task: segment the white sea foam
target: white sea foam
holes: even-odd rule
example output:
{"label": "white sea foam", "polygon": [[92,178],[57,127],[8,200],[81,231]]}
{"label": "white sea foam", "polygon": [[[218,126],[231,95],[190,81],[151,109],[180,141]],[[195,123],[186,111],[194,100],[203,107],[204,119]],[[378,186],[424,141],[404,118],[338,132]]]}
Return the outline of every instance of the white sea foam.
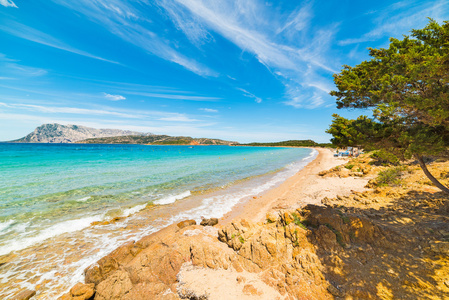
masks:
{"label": "white sea foam", "polygon": [[154,201],[154,204],[163,205],[165,205],[170,204],[182,199],[190,196],[191,195],[191,191],[187,191],[177,195],[170,195],[161,199]]}
{"label": "white sea foam", "polygon": [[92,196],[88,196],[86,197],[75,200],[79,202],[84,202],[90,199],[91,197]]}
{"label": "white sea foam", "polygon": [[8,242],[7,245],[0,246],[0,255],[4,255],[9,253],[13,251],[24,249],[32,245],[36,244],[53,237],[66,233],[78,231],[83,229],[89,226],[92,222],[101,220],[103,217],[103,215],[99,215],[95,216],[92,216],[80,219],[70,220],[55,224],[37,233],[36,235],[32,236],[27,235],[22,238],[17,238]]}
{"label": "white sea foam", "polygon": [[1,222],[0,225],[0,233],[5,230],[9,228],[11,224],[12,225],[14,222],[14,220],[9,220],[5,222]]}
{"label": "white sea foam", "polygon": [[[70,251],[58,258],[52,258],[60,261],[58,272],[71,275],[61,278],[56,276],[53,270],[40,277],[39,284],[44,280],[55,279],[55,287],[63,283],[67,288],[84,279],[83,270],[88,266],[115,249],[121,244],[130,240],[137,240],[170,224],[186,218],[200,220],[201,216],[210,217],[221,217],[228,212],[239,202],[248,197],[260,194],[280,183],[297,172],[316,156],[317,152],[313,150],[309,156],[287,166],[282,170],[269,178],[265,183],[250,183],[239,189],[232,189],[222,194],[205,198],[200,202],[198,207],[179,213],[168,219],[155,220],[137,232],[124,228],[119,235],[115,229],[105,233],[103,225],[99,231],[97,226],[88,228],[80,232],[82,240],[95,241],[95,246],[86,252],[82,259],[64,265],[64,256],[69,256]],[[29,235],[30,231],[18,236],[17,243],[9,244],[7,248],[8,252],[25,248],[32,244],[36,244],[46,239],[54,237],[63,233],[78,231],[84,228],[94,221],[103,219],[104,215],[63,222],[40,231],[34,238]],[[191,192],[187,191],[178,195],[161,196],[161,199],[154,201],[155,204],[169,204],[190,196]],[[144,208],[147,204],[142,204],[123,210],[123,215],[131,215]],[[0,255],[5,251],[5,247],[0,247]],[[73,240],[78,244],[80,235]],[[116,226],[121,222],[117,222],[109,226]],[[52,298],[60,296],[53,293]],[[55,239],[50,242],[55,242],[59,239]],[[5,276],[0,275],[0,280]],[[68,244],[64,239],[63,243]]]}
{"label": "white sea foam", "polygon": [[123,211],[123,217],[127,217],[133,214],[138,212],[146,207],[147,204],[146,203],[144,204],[138,205],[130,208]]}
{"label": "white sea foam", "polygon": [[262,184],[258,184],[246,187],[234,192],[203,199],[202,204],[199,206],[188,211],[186,211],[172,217],[170,221],[174,223],[187,218],[200,221],[203,216],[220,218],[232,210],[233,207],[242,200],[251,196],[258,195],[268,190],[281,183],[302,169],[317,156],[318,152],[314,148],[310,155],[298,161],[288,165],[281,171],[277,173],[266,182]]}

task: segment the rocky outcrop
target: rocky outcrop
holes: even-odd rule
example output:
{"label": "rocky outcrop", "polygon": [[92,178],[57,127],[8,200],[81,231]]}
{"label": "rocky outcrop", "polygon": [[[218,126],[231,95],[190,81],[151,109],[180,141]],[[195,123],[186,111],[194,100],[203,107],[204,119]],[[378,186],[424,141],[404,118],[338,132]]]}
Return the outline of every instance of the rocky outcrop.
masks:
{"label": "rocky outcrop", "polygon": [[116,136],[134,135],[143,136],[152,134],[129,131],[128,130],[108,129],[98,129],[75,125],[63,125],[54,123],[56,124],[44,124],[38,127],[31,133],[20,139],[12,141],[18,143],[72,143],[91,138],[115,137]]}
{"label": "rocky outcrop", "polygon": [[59,299],[64,300],[87,300],[92,298],[95,293],[94,286],[95,288],[95,284],[91,283],[89,284],[77,283],[76,285],[71,288],[69,293],[65,294],[64,296]]}
{"label": "rocky outcrop", "polygon": [[[75,295],[91,295],[87,292],[81,293],[76,290],[95,291],[94,299],[312,299],[375,299],[379,294],[391,297],[405,298],[412,294],[425,298],[431,292],[440,297],[449,287],[444,281],[438,281],[438,289],[431,290],[432,277],[431,260],[419,258],[429,254],[434,259],[447,260],[447,242],[428,242],[401,236],[391,227],[382,225],[365,214],[340,207],[308,205],[296,210],[282,210],[268,214],[265,223],[256,223],[244,220],[237,220],[225,226],[201,226],[187,221],[181,226],[173,225],[155,234],[134,242],[127,243],[86,269],[86,285],[79,285],[61,299],[79,299]],[[443,267],[438,271],[441,278],[446,278],[447,267]]]}

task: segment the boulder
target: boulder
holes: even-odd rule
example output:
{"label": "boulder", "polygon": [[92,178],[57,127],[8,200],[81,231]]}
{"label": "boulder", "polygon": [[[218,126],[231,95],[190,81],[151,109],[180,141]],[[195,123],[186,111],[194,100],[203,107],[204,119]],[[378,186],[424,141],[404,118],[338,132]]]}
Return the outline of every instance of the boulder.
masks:
{"label": "boulder", "polygon": [[196,225],[196,221],[194,220],[186,220],[182,221],[178,223],[177,222],[177,226],[180,230],[181,229],[188,226],[195,225]]}
{"label": "boulder", "polygon": [[93,296],[95,292],[94,287],[96,286],[92,283],[90,284],[86,284],[78,283],[73,287],[71,288],[70,292],[73,297],[77,297],[77,299],[81,300],[85,300],[89,299]]}
{"label": "boulder", "polygon": [[86,284],[81,283],[77,283],[76,285],[71,288],[69,292],[57,299],[60,300],[85,300],[92,299],[92,297],[95,293],[95,285],[94,283]]}
{"label": "boulder", "polygon": [[216,218],[211,218],[209,219],[202,219],[201,223],[200,224],[200,225],[205,226],[213,226],[217,224],[218,224],[218,219]]}
{"label": "boulder", "polygon": [[132,289],[133,285],[129,277],[128,272],[122,270],[118,270],[106,279],[98,284],[96,288],[95,300],[118,300],[123,299],[126,294]]}

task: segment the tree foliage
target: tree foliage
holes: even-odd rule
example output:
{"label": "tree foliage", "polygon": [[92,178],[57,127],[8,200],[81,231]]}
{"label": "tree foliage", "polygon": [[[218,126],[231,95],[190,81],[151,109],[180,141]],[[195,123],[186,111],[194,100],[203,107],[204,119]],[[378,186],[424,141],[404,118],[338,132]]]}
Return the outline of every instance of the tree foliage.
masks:
{"label": "tree foliage", "polygon": [[431,19],[425,28],[411,31],[411,36],[405,36],[402,40],[391,38],[389,47],[385,49],[369,49],[372,58],[354,67],[345,66],[340,73],[333,76],[338,90],[332,91],[330,95],[337,96],[337,108],[368,108],[373,110],[373,119],[363,116],[353,120],[348,120],[336,115],[327,132],[333,135],[332,142],[340,146],[348,146],[361,145],[389,151],[401,159],[415,157],[431,181],[448,193],[449,190],[440,184],[428,171],[424,163],[424,156],[441,154],[447,151],[449,144],[449,22],[446,21],[441,25]]}

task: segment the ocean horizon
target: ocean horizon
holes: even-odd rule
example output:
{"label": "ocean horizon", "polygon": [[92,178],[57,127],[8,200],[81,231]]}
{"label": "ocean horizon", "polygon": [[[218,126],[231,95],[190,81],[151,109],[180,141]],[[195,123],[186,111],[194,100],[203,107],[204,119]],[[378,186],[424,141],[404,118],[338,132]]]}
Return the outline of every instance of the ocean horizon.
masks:
{"label": "ocean horizon", "polygon": [[194,219],[198,221],[203,217],[221,217],[231,210],[233,206],[248,197],[260,194],[279,184],[302,168],[317,155],[314,149],[298,148],[232,146],[175,146],[55,144],[22,144],[0,143],[0,256],[14,256],[13,261],[0,276],[0,295],[7,297],[22,288],[33,288],[46,280],[47,292],[53,297],[83,278],[83,269],[128,240],[138,239],[173,223],[186,219]]}

